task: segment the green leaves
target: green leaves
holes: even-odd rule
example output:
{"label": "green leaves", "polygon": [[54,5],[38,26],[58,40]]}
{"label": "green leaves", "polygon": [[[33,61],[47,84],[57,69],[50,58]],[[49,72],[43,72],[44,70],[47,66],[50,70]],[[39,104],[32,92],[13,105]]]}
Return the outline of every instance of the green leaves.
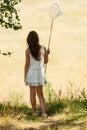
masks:
{"label": "green leaves", "polygon": [[20,0],[1,0],[0,3],[0,24],[2,27],[9,28],[13,28],[15,30],[21,29],[22,27],[20,23],[20,19],[18,15],[18,13],[15,7],[14,6],[20,2],[22,1]]}

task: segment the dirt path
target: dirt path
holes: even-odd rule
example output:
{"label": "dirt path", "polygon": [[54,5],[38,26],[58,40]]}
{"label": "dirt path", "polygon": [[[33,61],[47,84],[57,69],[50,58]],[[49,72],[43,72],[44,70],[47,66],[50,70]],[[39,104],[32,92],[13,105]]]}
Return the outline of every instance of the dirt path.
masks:
{"label": "dirt path", "polygon": [[83,114],[61,114],[50,117],[46,119],[42,119],[41,117],[35,117],[34,116],[35,120],[20,120],[22,121],[18,120],[9,118],[11,117],[4,118],[0,118],[0,130],[87,130],[87,114],[85,113],[81,113]]}

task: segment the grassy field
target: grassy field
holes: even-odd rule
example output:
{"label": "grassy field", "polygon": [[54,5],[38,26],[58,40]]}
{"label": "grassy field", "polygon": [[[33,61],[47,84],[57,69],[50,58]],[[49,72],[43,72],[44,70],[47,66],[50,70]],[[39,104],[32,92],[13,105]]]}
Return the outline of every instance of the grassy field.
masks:
{"label": "grassy field", "polygon": [[[20,104],[20,102],[16,99],[15,101],[11,102],[0,103],[0,130],[36,130],[87,130],[87,99],[83,96],[85,95],[80,94],[80,98],[78,99],[70,99],[72,100],[66,99],[62,99],[52,91],[50,90],[47,95],[46,97],[48,97],[46,104],[47,114],[50,116],[47,118],[43,118],[42,119],[41,114],[38,116],[33,116],[32,113],[32,109],[25,104],[24,103]],[[40,113],[40,108],[41,107],[37,106],[39,111]],[[50,96],[49,94],[50,92]]]}
{"label": "grassy field", "polygon": [[[86,17],[87,11],[86,5],[87,7],[87,1],[85,0],[72,0],[74,1],[66,0],[55,0],[60,6],[62,10],[63,13],[64,14],[54,20],[53,33],[52,31],[51,48],[50,46],[51,52],[47,69],[47,74],[46,76],[48,81],[51,85],[53,89],[57,92],[60,90],[62,91],[62,95],[66,97],[67,93],[69,95],[71,90],[76,97],[80,91],[84,88],[87,93],[86,85],[87,87],[87,59],[86,61],[87,55],[87,39],[86,35],[87,31],[87,27],[86,25],[87,21]],[[6,52],[13,52],[11,56],[12,57],[0,55],[0,100],[9,100],[9,94],[11,91],[24,94],[24,100],[27,101],[29,96],[28,89],[29,88],[24,85],[24,74],[23,76],[24,70],[25,55],[26,43],[26,39],[28,32],[32,30],[36,30],[38,33],[40,37],[40,43],[45,45],[47,47],[49,35],[51,20],[49,16],[49,9],[50,5],[54,2],[51,0],[43,0],[45,1],[35,0],[30,1],[24,0],[26,1],[22,1],[17,7],[19,11],[20,10],[19,14],[21,19],[21,23],[23,27],[23,29],[18,31],[14,31],[9,29],[7,30],[1,27],[0,28],[0,47],[1,53]]]}
{"label": "grassy field", "polygon": [[[1,52],[0,57],[0,102],[11,101],[12,103],[17,105],[18,102],[27,104],[30,108],[29,99],[29,88],[25,86],[24,81],[24,71],[25,55],[26,43],[26,39],[28,32],[32,30],[36,30],[40,37],[40,43],[45,45],[47,48],[48,42],[50,29],[51,19],[49,16],[49,8],[52,4],[57,2],[60,6],[64,14],[54,20],[50,49],[51,51],[47,68],[47,72],[46,76],[47,80],[51,87],[57,95],[61,92],[61,98],[69,98],[73,95],[74,97],[78,97],[78,95],[84,90],[87,94],[87,35],[87,0],[54,0],[56,1],[50,0],[24,0],[17,6],[21,20],[21,23],[23,27],[22,30],[16,31],[9,29],[5,29],[0,26],[0,48]],[[63,130],[87,130],[86,124],[87,120],[86,115],[83,110],[81,119],[81,113],[76,114],[71,116],[71,113],[67,115],[67,112],[61,113],[57,116],[57,114],[54,118],[50,116],[50,123],[48,119],[47,122],[43,120],[42,125],[39,119],[38,126],[44,125],[44,121],[48,124],[57,121],[58,125],[58,129]],[[24,128],[31,127],[30,122],[33,126],[33,119],[25,122],[25,126],[22,126],[22,120],[18,122],[14,118],[13,120],[8,117],[1,117],[2,119],[0,121],[1,130],[8,128],[8,130],[15,128],[15,130],[19,128],[22,129],[20,126]],[[13,52],[9,58],[9,55],[5,56],[3,54],[4,52],[8,53],[9,52]],[[78,119],[76,122],[76,117]],[[46,129],[49,130],[49,128]]]}

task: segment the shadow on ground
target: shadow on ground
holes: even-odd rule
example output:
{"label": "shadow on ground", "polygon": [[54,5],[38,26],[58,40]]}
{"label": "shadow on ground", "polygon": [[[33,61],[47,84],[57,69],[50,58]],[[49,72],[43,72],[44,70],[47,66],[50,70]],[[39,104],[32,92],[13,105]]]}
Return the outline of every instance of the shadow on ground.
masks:
{"label": "shadow on ground", "polygon": [[[32,123],[32,125],[28,125],[31,124],[30,121],[27,121],[25,124],[25,121],[20,122],[18,121],[19,122],[12,121],[14,122],[10,121],[6,122],[2,124],[0,124],[0,130],[60,130],[64,129],[69,130],[67,129],[73,130],[71,129],[80,130],[87,130],[87,114],[85,113],[83,114],[75,115],[71,117],[67,116],[67,118],[65,118],[59,119],[59,118],[55,120],[49,117],[48,119],[41,119],[39,122],[39,123],[35,122]],[[37,123],[37,127],[35,126],[34,128],[34,124]],[[38,125],[40,123],[39,127]]]}

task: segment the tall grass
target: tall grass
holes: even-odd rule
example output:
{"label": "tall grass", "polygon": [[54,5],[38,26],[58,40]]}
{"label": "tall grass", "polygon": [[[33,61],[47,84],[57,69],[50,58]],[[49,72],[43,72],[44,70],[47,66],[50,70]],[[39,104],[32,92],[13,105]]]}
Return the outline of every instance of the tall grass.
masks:
{"label": "tall grass", "polygon": [[83,89],[77,96],[78,97],[74,97],[73,93],[71,93],[71,96],[67,98],[66,96],[66,98],[62,98],[61,95],[62,93],[60,89],[58,93],[55,92],[57,91],[54,91],[51,87],[49,83],[48,83],[46,87],[47,87],[45,91],[47,92],[45,92],[47,99],[46,97],[47,103],[47,110],[49,114],[61,112],[62,109],[62,112],[64,108],[68,108],[69,106],[69,110],[72,112],[73,110],[74,112],[77,111],[87,110],[87,95],[84,88]]}
{"label": "tall grass", "polygon": [[[70,98],[65,99],[61,98],[61,95],[57,95],[55,91],[51,89],[51,86],[49,86],[49,83],[46,87],[45,93],[47,98],[46,99],[46,106],[47,112],[49,116],[63,112],[67,107],[69,110],[69,112],[79,112],[86,111],[87,109],[87,96],[84,89],[81,91],[77,98],[73,98],[69,99]],[[8,102],[6,102],[0,103],[0,115],[5,117],[8,116],[13,117],[11,118],[23,119],[21,118],[28,119],[35,119],[37,118],[33,118],[32,113],[32,109],[28,107],[25,103],[19,101],[23,100],[21,95],[18,95],[18,99],[17,100],[17,95],[14,96],[12,94],[12,100]],[[38,104],[37,108],[40,109],[39,105]],[[16,98],[14,97],[16,96]]]}

